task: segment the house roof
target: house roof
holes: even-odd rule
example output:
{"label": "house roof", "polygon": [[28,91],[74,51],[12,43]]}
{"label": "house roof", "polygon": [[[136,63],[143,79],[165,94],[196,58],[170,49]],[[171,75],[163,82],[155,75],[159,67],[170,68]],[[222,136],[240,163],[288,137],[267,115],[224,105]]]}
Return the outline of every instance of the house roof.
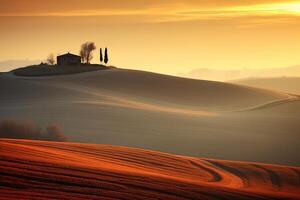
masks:
{"label": "house roof", "polygon": [[57,56],[58,57],[70,56],[75,57],[81,57],[78,55],[72,54],[68,52],[68,53]]}

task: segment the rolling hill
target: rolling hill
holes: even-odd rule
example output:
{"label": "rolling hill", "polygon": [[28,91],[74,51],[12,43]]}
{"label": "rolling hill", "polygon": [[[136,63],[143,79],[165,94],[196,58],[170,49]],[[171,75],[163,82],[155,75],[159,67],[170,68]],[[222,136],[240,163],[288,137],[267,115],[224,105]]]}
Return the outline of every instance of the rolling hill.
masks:
{"label": "rolling hill", "polygon": [[0,77],[0,119],[23,119],[30,120],[42,126],[49,124],[57,124],[62,127],[70,141],[76,142],[99,143],[143,148],[183,155],[233,160],[252,161],[299,166],[300,159],[297,154],[300,150],[298,143],[300,138],[298,131],[300,127],[299,122],[300,101],[297,96],[284,93],[227,83],[182,78],[140,71],[120,69],[108,69],[69,75],[33,77],[16,76],[11,73],[3,73]]}
{"label": "rolling hill", "polygon": [[268,199],[288,199],[293,200],[300,199],[300,167],[294,167],[256,163],[226,161],[180,156],[153,151],[107,145],[47,142],[23,140],[10,140],[0,139],[1,148],[0,155],[0,185],[1,199],[126,199],[197,199],[206,200],[229,199],[233,200]]}
{"label": "rolling hill", "polygon": [[275,77],[271,78],[252,78],[239,80],[233,81],[231,82],[235,83],[250,86],[255,87],[268,89],[273,90],[280,91],[293,94],[300,94],[300,77]]}

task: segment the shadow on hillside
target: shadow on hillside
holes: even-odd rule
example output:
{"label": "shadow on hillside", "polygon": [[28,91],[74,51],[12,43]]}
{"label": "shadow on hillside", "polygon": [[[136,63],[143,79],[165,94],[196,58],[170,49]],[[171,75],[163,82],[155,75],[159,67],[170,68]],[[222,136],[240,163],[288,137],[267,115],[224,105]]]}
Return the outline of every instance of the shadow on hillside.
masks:
{"label": "shadow on hillside", "polygon": [[11,71],[14,74],[18,76],[44,76],[63,75],[72,74],[86,72],[93,71],[110,69],[116,67],[101,65],[95,64],[91,64],[71,65],[55,65],[53,66],[45,64],[42,64],[38,65],[34,65],[16,69]]}

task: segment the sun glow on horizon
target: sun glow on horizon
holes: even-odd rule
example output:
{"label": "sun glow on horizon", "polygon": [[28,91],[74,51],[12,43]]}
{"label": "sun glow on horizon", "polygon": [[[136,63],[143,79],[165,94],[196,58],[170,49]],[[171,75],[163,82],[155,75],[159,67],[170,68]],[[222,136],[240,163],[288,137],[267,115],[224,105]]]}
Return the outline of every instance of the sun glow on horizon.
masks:
{"label": "sun glow on horizon", "polygon": [[201,18],[210,19],[208,18],[221,17],[227,17],[250,16],[266,16],[271,15],[269,16],[278,15],[289,15],[300,16],[300,2],[294,2],[294,3],[260,4],[244,6],[232,6],[216,8],[207,9],[195,8],[186,8],[183,10],[178,9],[177,12],[180,15],[186,15],[192,17],[194,16],[194,19]]}
{"label": "sun glow on horizon", "polygon": [[278,10],[281,11],[285,12],[294,13],[300,15],[300,2],[296,2],[298,3],[282,4],[274,5],[273,8]]}
{"label": "sun glow on horizon", "polygon": [[[177,74],[199,68],[227,69],[260,68],[271,68],[298,65],[300,61],[299,53],[300,49],[300,0],[239,0],[235,1],[221,0],[159,0],[151,2],[147,0],[135,0],[138,4],[121,1],[117,4],[112,1],[92,0],[87,5],[82,2],[75,4],[69,4],[74,0],[54,0],[50,2],[35,4],[36,0],[30,0],[26,3],[16,0],[8,0],[6,7],[0,7],[0,22],[3,28],[0,32],[0,41],[2,45],[10,48],[0,48],[0,60],[28,58],[32,60],[44,59],[50,53],[58,54],[70,51],[78,54],[80,44],[86,41],[94,41],[99,47],[108,46],[111,53],[111,59],[113,65],[162,73]],[[96,52],[93,62],[99,62],[99,56]]]}
{"label": "sun glow on horizon", "polygon": [[242,11],[246,11],[255,14],[255,13],[264,14],[285,14],[300,15],[300,2],[296,2],[297,3],[274,4],[262,4],[251,6],[239,7],[233,8],[233,10],[238,11],[238,10]]}

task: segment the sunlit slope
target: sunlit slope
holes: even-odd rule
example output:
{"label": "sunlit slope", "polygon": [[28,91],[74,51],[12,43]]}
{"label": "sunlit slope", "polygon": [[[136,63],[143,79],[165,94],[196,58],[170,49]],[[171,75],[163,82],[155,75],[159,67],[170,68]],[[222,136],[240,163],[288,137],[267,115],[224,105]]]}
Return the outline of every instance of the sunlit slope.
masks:
{"label": "sunlit slope", "polygon": [[224,111],[240,109],[286,98],[287,95],[270,91],[218,82],[188,79],[158,74],[148,72],[119,69],[110,69],[71,75],[41,77],[17,78],[12,76],[8,78],[0,78],[2,90],[5,96],[15,92],[16,97],[24,98],[30,96],[33,98],[42,98],[46,95],[49,100],[55,99],[61,97],[68,101],[68,97],[73,100],[85,100],[96,103],[99,99],[111,102],[130,104],[140,103],[155,104],[177,107],[191,107],[195,109],[209,111]]}
{"label": "sunlit slope", "polygon": [[286,95],[269,91],[240,86],[226,83],[188,79],[141,71],[118,69],[110,69],[112,70],[99,71],[92,73],[87,73],[75,75],[74,76],[50,78],[52,82],[57,80],[78,88],[85,87],[85,92],[95,92],[95,96],[99,90],[103,93],[108,92],[110,94],[119,95],[126,98],[151,103],[157,102],[161,104],[176,104],[176,106],[191,106],[206,110],[227,110],[253,106],[254,105],[276,100],[286,98]]}
{"label": "sunlit slope", "polygon": [[203,199],[207,200],[212,199],[300,199],[300,168],[284,166],[254,163],[223,161],[179,156],[146,150],[114,146],[72,143],[63,143],[17,140],[2,140],[0,142],[1,147],[0,156],[0,185],[1,199],[27,199],[38,198],[97,199],[101,198],[106,199]]}

